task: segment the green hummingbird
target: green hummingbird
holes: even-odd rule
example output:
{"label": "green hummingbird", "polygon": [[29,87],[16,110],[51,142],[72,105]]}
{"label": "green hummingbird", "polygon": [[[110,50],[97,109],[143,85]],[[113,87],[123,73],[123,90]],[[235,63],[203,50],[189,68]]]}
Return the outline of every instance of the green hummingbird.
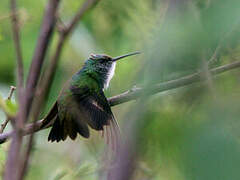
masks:
{"label": "green hummingbird", "polygon": [[89,58],[85,62],[81,70],[74,74],[70,80],[66,84],[62,90],[56,102],[50,111],[44,119],[42,127],[46,127],[53,122],[52,128],[48,137],[48,141],[54,142],[64,141],[69,136],[72,140],[76,139],[78,133],[85,138],[90,137],[89,127],[98,131],[102,131],[102,133],[108,143],[115,143],[120,134],[120,130],[117,122],[112,112],[109,104],[103,92],[108,86],[114,74],[116,61],[123,58],[134,55],[139,54],[139,52],[135,52],[113,58],[107,55],[101,54],[91,54]]}

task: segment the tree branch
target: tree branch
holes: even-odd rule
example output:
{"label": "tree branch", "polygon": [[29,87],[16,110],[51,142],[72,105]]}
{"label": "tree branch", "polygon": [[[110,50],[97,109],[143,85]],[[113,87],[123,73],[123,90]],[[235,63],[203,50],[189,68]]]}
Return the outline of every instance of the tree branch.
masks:
{"label": "tree branch", "polygon": [[[17,171],[18,167],[20,158],[19,156],[22,142],[22,138],[20,132],[20,127],[23,126],[22,110],[24,107],[19,107],[20,113],[19,112],[16,119],[15,117],[15,122],[14,122],[12,118],[13,125],[16,122],[16,126],[14,126],[13,140],[10,145],[8,153],[8,157],[5,166],[4,176],[4,180],[14,180],[18,178]],[[18,96],[20,104],[22,103],[24,99],[23,82],[23,66],[21,48],[20,40],[19,35],[19,28],[17,15],[16,0],[11,0],[10,3],[12,25],[13,37],[16,51],[17,61],[17,80]],[[11,173],[14,171],[15,169],[15,173]],[[7,118],[11,120],[9,117]]]}
{"label": "tree branch", "polygon": [[81,7],[77,13],[67,26],[67,27],[64,28],[63,31],[64,34],[70,34],[75,27],[78,23],[81,18],[82,18],[86,11],[87,11],[98,3],[101,0],[87,0]]}
{"label": "tree branch", "polygon": [[18,92],[23,86],[23,76],[24,78],[23,69],[23,63],[21,47],[20,41],[19,30],[19,25],[17,15],[16,2],[15,0],[11,0],[11,16],[12,28],[14,43],[16,52],[17,66],[17,75],[18,81],[17,79],[18,85]]}
{"label": "tree branch", "polygon": [[[22,52],[21,48],[20,37],[20,33],[18,17],[16,4],[16,0],[11,0],[10,4],[11,12],[11,17],[12,29],[13,37],[15,48],[16,53],[17,69],[17,78],[16,76],[17,82],[17,91],[19,104],[22,104],[24,100],[24,76]],[[23,126],[22,120],[18,121],[17,120],[16,124],[18,128],[22,126]],[[20,112],[22,111],[22,107],[20,107]],[[17,114],[21,116],[21,113]],[[12,122],[13,125],[16,122]]]}
{"label": "tree branch", "polygon": [[[137,99],[143,95],[152,95],[161,92],[166,91],[177,88],[192,84],[200,81],[204,81],[206,79],[202,79],[201,72],[200,73],[196,73],[176,79],[177,80],[172,80],[165,82],[146,87],[136,87],[125,92],[121,94],[108,98],[108,101],[111,107],[117,105]],[[225,65],[210,69],[210,73],[214,76],[235,69],[240,68],[240,61],[235,61],[235,62]],[[33,124],[28,124],[24,130],[24,135],[30,134],[38,131],[43,130],[40,128],[43,122],[43,119],[36,122],[36,127],[33,126]],[[0,144],[5,142],[13,133],[14,132],[10,132],[6,133],[0,134]],[[49,127],[53,124],[49,124],[49,126],[44,128],[44,129]]]}
{"label": "tree branch", "polygon": [[27,105],[26,107],[27,111],[29,111],[31,106],[36,87],[40,74],[42,65],[49,45],[50,44],[51,36],[52,35],[56,20],[56,13],[59,3],[60,0],[49,0],[45,13],[43,20],[42,26],[33,58],[28,77],[26,91],[29,94],[25,97],[27,97],[27,102],[26,100]]}

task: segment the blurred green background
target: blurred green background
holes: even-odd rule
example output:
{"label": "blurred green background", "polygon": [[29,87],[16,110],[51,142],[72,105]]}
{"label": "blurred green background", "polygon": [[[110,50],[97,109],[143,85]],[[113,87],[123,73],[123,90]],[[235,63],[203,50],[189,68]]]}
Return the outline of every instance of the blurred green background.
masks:
{"label": "blurred green background", "polygon": [[[52,105],[65,81],[79,70],[90,53],[105,53],[112,56],[116,56],[133,51],[140,50],[144,54],[120,61],[117,66],[115,75],[109,88],[105,93],[109,97],[120,93],[137,85],[145,86],[177,78],[203,70],[207,77],[206,65],[218,46],[218,51],[216,60],[210,63],[209,68],[226,64],[239,59],[240,53],[239,23],[240,19],[240,0],[123,0],[119,1],[101,0],[97,6],[85,15],[65,45],[56,74],[43,116]],[[138,155],[136,168],[132,179],[173,180],[234,180],[240,179],[239,169],[240,159],[240,123],[239,119],[240,115],[240,70],[235,70],[216,77],[209,76],[207,81],[153,95],[144,100],[144,105],[138,108],[138,101],[126,103],[112,108],[124,132],[133,116],[137,119],[134,125],[138,128],[137,139]],[[74,179],[89,180],[99,179],[102,162],[102,154],[104,147],[104,143],[97,132],[93,132],[89,141],[80,137],[75,141],[68,140],[60,143],[47,143],[48,129],[37,133],[30,167],[26,179],[76,180]],[[7,97],[10,85],[15,85],[15,55],[11,32],[11,25],[9,17],[9,0],[1,0],[0,10],[0,95]],[[40,26],[46,0],[35,1],[19,0],[19,14],[24,61],[24,72],[26,77],[30,65]],[[63,22],[67,23],[78,9],[83,1],[79,0],[62,0],[60,15]],[[9,142],[0,146],[0,170],[3,171]],[[55,34],[44,65],[46,67],[56,45],[57,33]],[[0,122],[4,122],[5,116],[1,112]]]}

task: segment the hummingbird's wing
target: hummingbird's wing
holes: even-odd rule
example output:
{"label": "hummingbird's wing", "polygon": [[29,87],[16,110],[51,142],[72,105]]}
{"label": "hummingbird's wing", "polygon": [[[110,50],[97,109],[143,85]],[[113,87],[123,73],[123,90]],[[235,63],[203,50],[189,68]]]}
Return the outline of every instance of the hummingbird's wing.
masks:
{"label": "hummingbird's wing", "polygon": [[105,96],[102,89],[97,89],[90,88],[86,86],[82,87],[71,85],[69,90],[64,93],[60,95],[57,101],[51,110],[45,118],[42,127],[48,127],[53,121],[53,125],[48,138],[49,141],[56,141],[65,140],[68,136],[72,139],[76,138],[78,133],[85,138],[89,138],[89,133],[88,126],[98,131],[102,131],[106,143],[110,145],[112,149],[116,149],[120,142],[120,130]]}
{"label": "hummingbird's wing", "polygon": [[84,110],[85,111],[86,111],[87,118],[85,120],[90,127],[96,130],[101,131],[103,135],[106,140],[106,143],[111,145],[113,149],[117,148],[118,143],[119,145],[120,135],[120,130],[117,122],[112,112],[109,104],[106,98],[102,89],[97,90],[92,90],[87,87],[82,87],[80,88],[72,85],[71,90],[74,101],[76,102],[80,111]]}
{"label": "hummingbird's wing", "polygon": [[[87,123],[78,119],[84,119],[84,114],[82,110],[81,113],[78,113],[76,103],[74,103],[73,97],[71,93],[69,91],[65,91],[63,90],[55,103],[50,111],[44,119],[41,128],[44,128],[49,127],[52,123],[52,127],[47,140],[52,142],[56,141],[58,142],[62,140],[64,141],[67,137],[68,136],[73,140],[77,137],[77,133],[86,138],[90,137],[89,136],[89,129]],[[82,91],[82,98],[85,94],[84,91],[83,93]]]}

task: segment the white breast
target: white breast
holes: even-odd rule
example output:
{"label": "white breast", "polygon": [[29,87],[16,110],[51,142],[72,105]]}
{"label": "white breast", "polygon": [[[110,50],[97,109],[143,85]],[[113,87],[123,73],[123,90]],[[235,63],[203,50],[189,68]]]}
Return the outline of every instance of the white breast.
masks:
{"label": "white breast", "polygon": [[104,89],[107,89],[112,78],[113,78],[115,70],[116,62],[113,62],[112,65],[111,69],[110,69],[106,80],[104,84]]}

